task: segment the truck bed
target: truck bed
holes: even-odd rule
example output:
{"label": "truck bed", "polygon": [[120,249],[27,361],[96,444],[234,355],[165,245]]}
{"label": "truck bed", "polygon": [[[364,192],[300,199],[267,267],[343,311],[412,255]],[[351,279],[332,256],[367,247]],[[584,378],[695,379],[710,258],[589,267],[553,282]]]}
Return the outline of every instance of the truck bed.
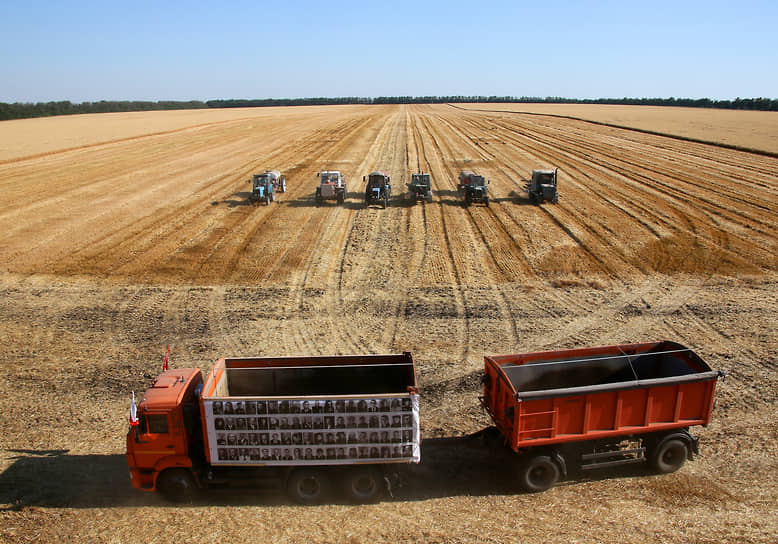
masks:
{"label": "truck bed", "polygon": [[485,357],[486,376],[483,403],[496,425],[507,438],[514,450],[529,446],[643,433],[709,423],[714,387],[720,372],[714,371],[692,350],[676,343],[664,342],[630,344],[580,349]]}
{"label": "truck bed", "polygon": [[201,415],[205,423],[206,455],[210,463],[216,465],[273,465],[387,463],[419,462],[419,405],[414,363],[411,353],[394,355],[231,358],[220,359],[206,379],[201,396]]}

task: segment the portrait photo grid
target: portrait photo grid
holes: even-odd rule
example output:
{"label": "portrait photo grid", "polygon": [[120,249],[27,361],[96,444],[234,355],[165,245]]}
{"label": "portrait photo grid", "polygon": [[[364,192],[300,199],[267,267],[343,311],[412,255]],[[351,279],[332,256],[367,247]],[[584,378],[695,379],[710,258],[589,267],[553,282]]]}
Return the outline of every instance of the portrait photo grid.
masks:
{"label": "portrait photo grid", "polygon": [[402,397],[378,398],[265,400],[205,400],[211,460],[212,464],[236,465],[243,464],[294,465],[303,464],[344,464],[370,462],[418,462],[420,458],[419,437],[419,412],[418,395],[405,395]]}

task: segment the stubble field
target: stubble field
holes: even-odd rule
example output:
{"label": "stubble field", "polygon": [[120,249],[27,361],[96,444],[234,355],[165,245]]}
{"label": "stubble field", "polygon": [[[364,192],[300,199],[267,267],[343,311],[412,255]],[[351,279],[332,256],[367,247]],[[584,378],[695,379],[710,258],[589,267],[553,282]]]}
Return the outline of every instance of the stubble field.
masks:
{"label": "stubble field", "polygon": [[[778,389],[778,236],[778,158],[558,117],[420,104],[416,106],[342,106],[119,114],[0,123],[0,541],[17,542],[270,542],[774,542],[778,536],[777,415]],[[572,480],[540,495],[521,494],[511,485],[506,470],[470,452],[428,446],[407,485],[378,505],[352,506],[336,502],[317,507],[292,506],[280,492],[207,495],[192,506],[173,506],[130,486],[123,455],[130,391],[141,392],[160,369],[165,346],[170,344],[172,365],[207,368],[221,356],[414,352],[422,394],[421,423],[424,437],[455,436],[477,431],[490,423],[477,402],[482,355],[662,339],[683,342],[729,376],[719,386],[712,425],[701,430],[701,455],[674,475],[654,476],[637,469],[600,472],[588,480]],[[532,168],[560,168],[560,203],[531,206],[521,190]],[[269,207],[248,203],[250,174],[277,167],[287,176],[288,191]],[[456,176],[463,169],[475,170],[490,179],[491,206],[463,208],[456,193]],[[337,168],[346,174],[349,194],[344,206],[314,204],[317,171]],[[389,209],[364,208],[362,176],[377,168],[392,174],[393,196]],[[434,201],[413,205],[401,196],[412,171],[432,173]],[[761,149],[744,120],[741,145],[715,136],[716,116],[707,119],[703,139]],[[648,111],[644,124],[659,125]]]}

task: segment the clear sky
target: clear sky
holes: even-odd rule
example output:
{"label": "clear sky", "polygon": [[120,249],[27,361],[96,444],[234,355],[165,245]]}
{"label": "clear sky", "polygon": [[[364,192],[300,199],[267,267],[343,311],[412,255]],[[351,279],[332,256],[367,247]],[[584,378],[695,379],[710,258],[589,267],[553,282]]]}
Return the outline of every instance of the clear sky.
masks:
{"label": "clear sky", "polygon": [[617,97],[778,98],[778,1],[755,1],[532,1],[340,1],[296,2],[292,0],[219,2],[143,1],[79,1],[3,0],[0,4],[0,102],[131,100],[188,100],[362,96],[495,95],[584,98]]}

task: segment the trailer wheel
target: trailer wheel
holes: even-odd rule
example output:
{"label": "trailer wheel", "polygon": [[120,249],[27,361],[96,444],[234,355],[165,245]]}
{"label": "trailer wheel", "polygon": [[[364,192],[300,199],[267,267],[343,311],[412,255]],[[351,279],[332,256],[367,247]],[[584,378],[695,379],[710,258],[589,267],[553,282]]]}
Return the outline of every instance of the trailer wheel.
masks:
{"label": "trailer wheel", "polygon": [[349,500],[355,503],[360,504],[375,503],[382,497],[385,491],[385,485],[380,471],[371,467],[357,467],[347,471],[344,478],[344,486],[346,494]]}
{"label": "trailer wheel", "polygon": [[329,483],[322,471],[308,468],[306,469],[298,469],[292,472],[287,482],[287,492],[292,499],[301,504],[312,505],[321,503],[328,491]]}
{"label": "trailer wheel", "polygon": [[535,493],[545,491],[554,485],[559,479],[560,475],[560,471],[558,466],[551,457],[544,455],[540,455],[532,458],[521,467],[519,474],[520,484],[523,489],[529,492]]}
{"label": "trailer wheel", "polygon": [[681,468],[684,464],[688,456],[688,446],[687,442],[679,438],[673,438],[660,443],[653,452],[650,461],[651,465],[658,473],[663,474],[674,472]]}
{"label": "trailer wheel", "polygon": [[189,471],[184,469],[168,469],[161,473],[156,484],[157,489],[164,498],[172,502],[183,503],[187,503],[192,502],[196,494],[196,487],[193,479]]}

